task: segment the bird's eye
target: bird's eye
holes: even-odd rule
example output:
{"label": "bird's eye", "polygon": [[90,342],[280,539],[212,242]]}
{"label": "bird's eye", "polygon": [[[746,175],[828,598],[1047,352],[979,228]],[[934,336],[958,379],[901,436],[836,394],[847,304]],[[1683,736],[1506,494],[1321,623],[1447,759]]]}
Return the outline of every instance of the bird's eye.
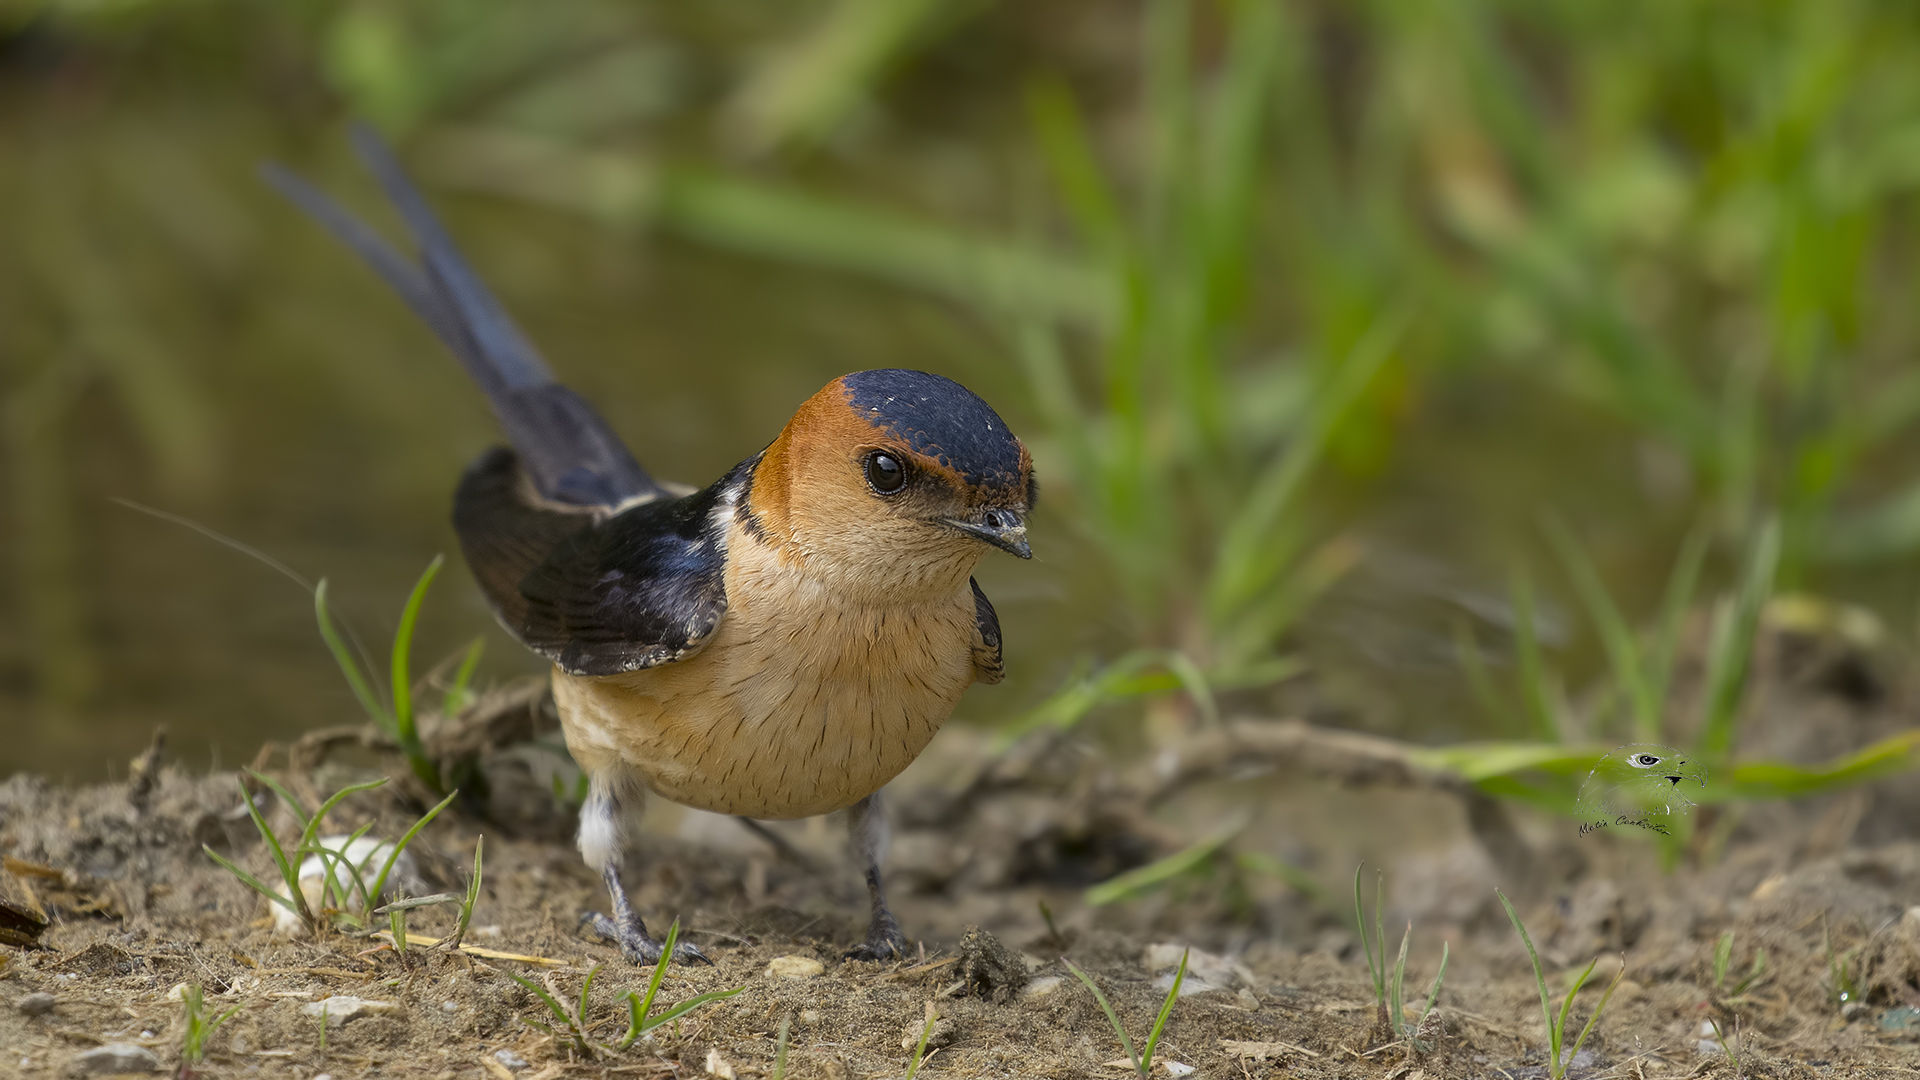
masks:
{"label": "bird's eye", "polygon": [[906,470],[901,461],[892,454],[884,451],[875,451],[867,456],[865,468],[867,480],[874,490],[882,495],[897,493],[905,486]]}
{"label": "bird's eye", "polygon": [[1634,759],[1634,763],[1641,766],[1651,766],[1657,764],[1662,759],[1650,754],[1640,754]]}

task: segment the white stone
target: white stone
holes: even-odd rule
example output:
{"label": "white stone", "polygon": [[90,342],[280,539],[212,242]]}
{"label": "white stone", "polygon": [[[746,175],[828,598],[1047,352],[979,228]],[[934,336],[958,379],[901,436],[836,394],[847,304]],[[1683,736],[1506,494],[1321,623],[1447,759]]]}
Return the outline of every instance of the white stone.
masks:
{"label": "white stone", "polygon": [[766,966],[765,973],[769,978],[809,978],[823,975],[825,968],[822,962],[814,958],[795,955],[788,955],[775,958]]}
{"label": "white stone", "polygon": [[[336,859],[334,874],[337,885],[356,901],[359,891],[371,891],[393,849],[391,844],[376,837],[363,837],[350,843],[347,834],[320,838],[316,843],[323,848],[344,853],[346,865],[342,867]],[[300,866],[299,880],[302,894],[310,910],[318,910],[322,903],[328,875],[328,860],[310,855]],[[383,899],[389,899],[401,891],[417,893],[419,884],[416,866],[411,855],[403,851],[395,862],[382,889]],[[294,912],[277,903],[271,905],[275,932],[288,937],[304,937],[309,930]],[[352,883],[355,876],[361,881],[358,890]],[[286,895],[282,884],[278,890],[280,895]]]}
{"label": "white stone", "polygon": [[337,1028],[360,1016],[392,1013],[399,1010],[400,1006],[397,1002],[365,999],[351,996],[336,995],[323,1000],[302,1005],[300,1012],[304,1015],[318,1018],[324,1015],[329,1028]]}
{"label": "white stone", "polygon": [[1048,996],[1058,991],[1063,984],[1063,976],[1046,976],[1031,980],[1021,992],[1021,997],[1032,999]]}

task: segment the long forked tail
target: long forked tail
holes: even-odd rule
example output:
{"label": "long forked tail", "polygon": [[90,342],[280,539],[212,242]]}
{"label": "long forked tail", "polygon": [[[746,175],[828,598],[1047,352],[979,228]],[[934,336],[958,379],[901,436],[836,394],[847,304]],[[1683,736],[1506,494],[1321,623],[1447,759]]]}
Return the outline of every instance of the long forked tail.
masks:
{"label": "long forked tail", "polygon": [[544,498],[581,506],[613,506],[633,497],[667,494],[585,401],[557,382],[543,360],[456,249],[453,242],[384,143],[370,129],[357,125],[352,133],[355,148],[400,215],[419,250],[418,262],[399,253],[375,232],[299,176],[273,163],[262,167],[263,178],[363,258],[436,333],[483,391],[518,455],[521,467]]}

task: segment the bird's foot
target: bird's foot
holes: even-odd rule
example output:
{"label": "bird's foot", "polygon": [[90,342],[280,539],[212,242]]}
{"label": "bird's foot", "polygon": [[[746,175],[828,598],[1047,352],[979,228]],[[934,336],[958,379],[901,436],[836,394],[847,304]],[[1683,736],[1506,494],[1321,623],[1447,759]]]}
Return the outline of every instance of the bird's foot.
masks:
{"label": "bird's foot", "polygon": [[[650,965],[660,961],[665,946],[647,933],[643,925],[625,923],[600,913],[589,913],[582,918],[582,925],[604,939],[617,944],[628,961],[637,965]],[[712,966],[714,962],[690,941],[676,941],[671,960],[684,964],[701,962]]]}
{"label": "bird's foot", "polygon": [[885,961],[904,958],[907,954],[907,942],[897,922],[888,914],[883,918],[877,918],[870,928],[865,941],[845,954],[845,960],[876,961]]}

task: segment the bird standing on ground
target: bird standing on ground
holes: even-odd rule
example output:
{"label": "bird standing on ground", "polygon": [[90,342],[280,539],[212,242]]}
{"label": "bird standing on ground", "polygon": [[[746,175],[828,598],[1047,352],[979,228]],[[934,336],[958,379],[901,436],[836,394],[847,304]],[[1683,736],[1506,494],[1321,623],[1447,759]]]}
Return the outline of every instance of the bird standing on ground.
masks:
{"label": "bird standing on ground", "polygon": [[[887,834],[877,792],[925,748],[970,683],[1002,678],[998,617],[970,573],[990,547],[1030,558],[1025,526],[1037,494],[1029,454],[989,405],[954,381],[914,370],[874,370],[840,377],[803,403],[777,439],[699,491],[656,481],[584,401],[559,382],[478,278],[377,137],[360,130],[354,142],[420,247],[411,260],[297,176],[270,166],[267,179],[366,260],[435,332],[482,389],[513,447],[488,450],[468,468],[456,491],[453,521],[471,570],[509,633],[553,663],[552,686],[568,748],[591,781],[578,832],[581,853],[610,889],[613,916],[591,915],[591,926],[637,963],[657,961],[663,948],[630,905],[619,872],[646,793],[741,818],[787,819],[851,808],[850,832],[872,899],[872,925],[852,959],[903,956],[906,941],[886,904],[879,869]],[[706,960],[694,945],[678,944],[675,958]]]}

